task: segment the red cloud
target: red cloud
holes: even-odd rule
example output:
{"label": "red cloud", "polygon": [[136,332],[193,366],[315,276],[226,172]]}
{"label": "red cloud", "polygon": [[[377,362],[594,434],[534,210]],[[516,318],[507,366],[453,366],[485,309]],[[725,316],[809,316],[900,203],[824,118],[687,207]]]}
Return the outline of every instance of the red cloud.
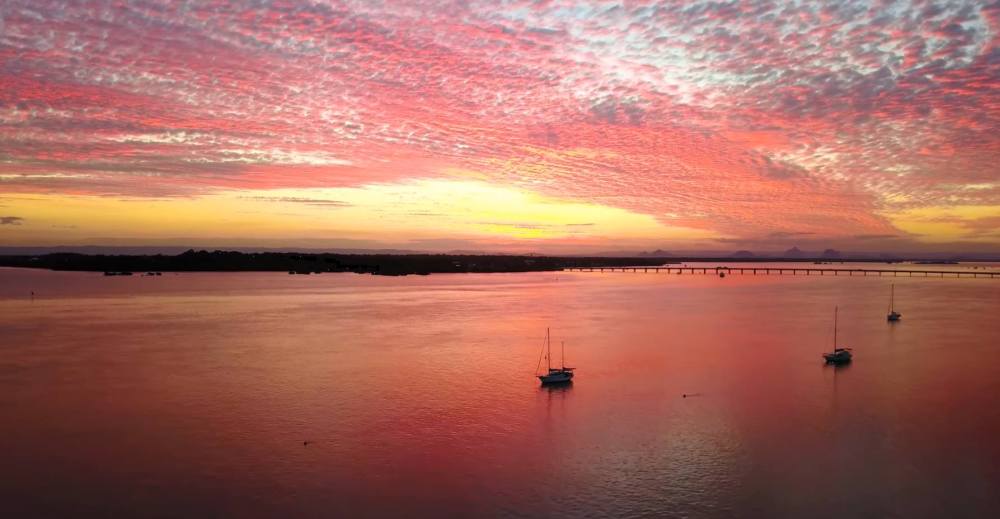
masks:
{"label": "red cloud", "polygon": [[774,5],[770,2],[599,5],[525,2],[500,11],[491,6],[434,4],[381,7],[360,1],[327,5],[260,1],[252,6],[216,3],[183,7],[167,0],[134,4],[68,4],[47,0],[12,0],[0,14],[0,191],[33,191],[178,197],[218,189],[344,186],[447,174],[450,170],[474,170],[493,183],[512,183],[551,195],[623,207],[653,215],[669,223],[709,229],[737,237],[800,232],[839,236],[891,234],[895,232],[878,214],[892,199],[918,205],[951,201],[997,205],[996,189],[957,191],[954,185],[994,183],[1000,142],[1000,8],[973,4],[926,9],[904,3],[891,10],[847,4]]}

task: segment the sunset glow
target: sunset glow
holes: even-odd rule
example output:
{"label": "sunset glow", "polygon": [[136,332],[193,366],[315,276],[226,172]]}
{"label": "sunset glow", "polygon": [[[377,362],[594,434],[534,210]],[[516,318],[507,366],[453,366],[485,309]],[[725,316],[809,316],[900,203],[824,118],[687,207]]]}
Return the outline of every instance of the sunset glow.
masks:
{"label": "sunset glow", "polygon": [[561,253],[616,250],[835,247],[867,251],[1000,250],[1000,5],[980,2],[568,2],[182,2],[147,0],[126,3],[8,0],[0,5],[0,245],[166,245],[393,248],[436,251],[476,250]]}

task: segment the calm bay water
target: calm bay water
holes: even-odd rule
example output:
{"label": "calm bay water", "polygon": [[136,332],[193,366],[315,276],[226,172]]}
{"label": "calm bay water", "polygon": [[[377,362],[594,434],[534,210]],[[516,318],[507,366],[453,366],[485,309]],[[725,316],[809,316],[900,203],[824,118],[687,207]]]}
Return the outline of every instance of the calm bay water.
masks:
{"label": "calm bay water", "polygon": [[[804,517],[983,517],[1000,515],[1000,280],[792,276],[542,273],[385,278],[350,274],[296,276],[274,273],[165,274],[160,277],[107,278],[97,274],[0,269],[0,515],[7,517],[98,514],[106,516],[523,517]],[[580,369],[572,387],[545,389],[533,376],[547,325],[556,344],[565,340],[567,363]],[[832,346],[833,305],[840,305],[840,342],[856,351],[853,365],[837,369],[822,365],[821,353]],[[902,322],[890,325],[884,318],[892,281]]]}

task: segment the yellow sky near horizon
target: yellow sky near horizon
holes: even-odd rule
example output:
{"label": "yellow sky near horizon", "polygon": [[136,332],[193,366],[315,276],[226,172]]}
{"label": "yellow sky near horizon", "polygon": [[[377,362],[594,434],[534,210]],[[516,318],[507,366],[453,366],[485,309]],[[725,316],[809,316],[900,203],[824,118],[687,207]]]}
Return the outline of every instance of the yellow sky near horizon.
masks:
{"label": "yellow sky near horizon", "polygon": [[[726,237],[708,230],[670,226],[652,216],[608,206],[548,197],[523,189],[503,187],[467,178],[463,179],[423,179],[347,188],[314,188],[222,191],[200,196],[151,199],[75,195],[25,194],[0,196],[0,214],[18,214],[20,219],[0,226],[0,244],[7,246],[98,245],[119,243],[187,245],[192,242],[225,246],[249,246],[260,244],[299,246],[330,241],[369,243],[373,246],[434,249],[437,241],[442,251],[465,246],[487,250],[536,251],[608,250],[623,247],[648,248],[662,243],[690,247],[725,248]],[[1000,206],[930,206],[883,213],[887,220],[916,243],[945,244],[954,242],[989,244],[1000,242],[1000,223]]]}
{"label": "yellow sky near horizon", "polygon": [[665,225],[651,216],[603,205],[561,200],[523,190],[467,180],[417,180],[394,184],[375,184],[354,188],[323,188],[223,191],[204,196],[151,199],[61,195],[16,195],[3,197],[3,207],[23,218],[18,225],[3,225],[2,234],[6,245],[82,244],[101,237],[162,243],[169,240],[239,238],[251,244],[255,240],[309,240],[338,239],[375,240],[387,243],[404,243],[416,240],[433,240],[446,236],[453,240],[533,246],[556,243],[596,246],[599,242],[639,243],[653,239],[687,242],[712,239],[718,236],[710,231]]}

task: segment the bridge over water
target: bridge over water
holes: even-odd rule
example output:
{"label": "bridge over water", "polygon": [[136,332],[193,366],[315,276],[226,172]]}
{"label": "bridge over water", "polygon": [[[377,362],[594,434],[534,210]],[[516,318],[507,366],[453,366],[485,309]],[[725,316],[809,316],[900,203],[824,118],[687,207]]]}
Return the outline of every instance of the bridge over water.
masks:
{"label": "bridge over water", "polygon": [[975,270],[963,271],[859,268],[788,267],[774,266],[746,266],[732,267],[722,266],[714,267],[670,266],[654,267],[639,266],[635,267],[575,267],[562,269],[563,271],[582,272],[635,272],[708,274],[780,275],[855,276],[927,277],[984,278],[1000,278],[1000,271],[979,271]]}

